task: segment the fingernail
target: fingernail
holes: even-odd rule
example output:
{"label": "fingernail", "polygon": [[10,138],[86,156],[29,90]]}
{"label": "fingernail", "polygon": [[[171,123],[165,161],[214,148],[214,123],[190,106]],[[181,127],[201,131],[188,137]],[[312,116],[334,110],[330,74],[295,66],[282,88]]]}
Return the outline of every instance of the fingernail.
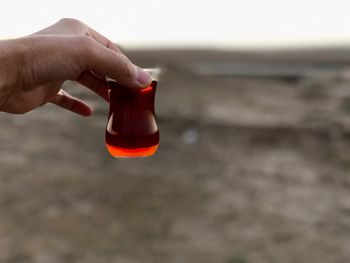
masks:
{"label": "fingernail", "polygon": [[149,73],[140,68],[138,68],[138,72],[137,73],[138,75],[137,80],[139,84],[143,87],[147,87],[151,82],[151,77]]}

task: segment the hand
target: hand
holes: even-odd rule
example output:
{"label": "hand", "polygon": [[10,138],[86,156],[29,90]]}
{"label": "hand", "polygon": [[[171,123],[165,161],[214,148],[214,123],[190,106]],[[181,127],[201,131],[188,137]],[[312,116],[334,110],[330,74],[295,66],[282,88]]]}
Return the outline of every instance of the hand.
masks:
{"label": "hand", "polygon": [[124,86],[132,88],[140,88],[148,86],[151,80],[150,75],[138,67],[132,64],[128,58],[122,54],[118,47],[109,40],[83,23],[73,19],[62,19],[57,23],[32,35],[17,39],[0,41],[0,111],[19,114],[25,113],[49,102],[81,115],[88,116],[92,113],[92,108],[82,101],[70,95],[61,88],[65,80],[76,80],[99,95],[108,101],[108,91],[105,80],[106,76],[115,79]]}

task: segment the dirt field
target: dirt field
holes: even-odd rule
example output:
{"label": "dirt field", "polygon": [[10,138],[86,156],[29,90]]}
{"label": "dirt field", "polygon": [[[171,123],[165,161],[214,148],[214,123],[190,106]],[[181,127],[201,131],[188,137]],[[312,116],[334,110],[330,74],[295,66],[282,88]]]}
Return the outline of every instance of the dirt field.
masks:
{"label": "dirt field", "polygon": [[[199,76],[190,71],[193,58],[183,53],[167,57],[163,52],[161,58],[150,58],[149,53],[135,52],[130,54],[134,60],[144,66],[152,66],[159,63],[166,68],[157,93],[157,107],[161,137],[159,152],[152,158],[123,160],[110,158],[104,146],[104,132],[107,114],[107,105],[89,92],[71,83],[67,83],[68,90],[92,103],[97,111],[91,118],[83,118],[49,105],[22,116],[0,114],[0,262],[19,263],[76,263],[165,263],[193,263],[350,262],[350,81],[344,71],[293,79]],[[232,59],[220,54],[208,54],[195,57],[197,62],[215,59],[222,61]]]}

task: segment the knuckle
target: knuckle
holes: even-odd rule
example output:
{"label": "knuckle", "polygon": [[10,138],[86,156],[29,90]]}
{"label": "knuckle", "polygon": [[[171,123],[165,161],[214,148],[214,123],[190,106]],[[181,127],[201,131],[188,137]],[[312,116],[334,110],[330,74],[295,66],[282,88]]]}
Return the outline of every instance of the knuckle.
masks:
{"label": "knuckle", "polygon": [[84,35],[80,35],[82,36],[77,36],[75,37],[75,41],[72,45],[72,47],[74,54],[73,54],[76,59],[77,59],[76,62],[81,66],[80,70],[87,70],[91,67],[94,62],[95,59],[99,56],[98,47],[95,42],[91,37]]}
{"label": "knuckle", "polygon": [[91,48],[93,45],[93,39],[90,37],[86,35],[80,35],[82,36],[77,36],[76,38],[78,42],[78,44],[82,46],[83,47],[87,48]]}
{"label": "knuckle", "polygon": [[96,46],[92,38],[89,37],[85,35],[81,35],[83,36],[79,36],[75,37],[76,42],[75,46],[85,54],[89,54],[94,53],[95,49],[95,45]]}
{"label": "knuckle", "polygon": [[69,26],[73,27],[78,26],[84,23],[82,23],[82,22],[76,19],[72,18],[63,18],[61,19],[60,19],[59,23]]}
{"label": "knuckle", "polygon": [[[74,75],[79,73],[79,72],[85,68],[87,52],[87,46],[86,41],[83,40],[81,36],[74,36],[65,39],[58,48],[61,53],[62,58],[59,58],[62,63],[66,66],[70,68],[70,74]],[[63,50],[64,52],[61,51]]]}
{"label": "knuckle", "polygon": [[134,77],[135,73],[135,68],[128,58],[125,55],[119,54],[119,58],[118,63],[119,63],[119,67],[123,73],[123,78],[128,79],[130,79]]}

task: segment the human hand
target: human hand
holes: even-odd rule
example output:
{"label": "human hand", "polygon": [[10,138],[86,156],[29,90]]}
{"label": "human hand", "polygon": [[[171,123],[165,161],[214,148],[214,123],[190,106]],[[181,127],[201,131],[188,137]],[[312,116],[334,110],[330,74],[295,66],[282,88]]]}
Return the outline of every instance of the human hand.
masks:
{"label": "human hand", "polygon": [[49,102],[81,115],[88,116],[92,113],[92,108],[81,100],[70,95],[61,88],[65,80],[73,80],[79,82],[99,95],[108,101],[108,90],[105,79],[106,76],[115,79],[124,86],[132,88],[140,88],[148,86],[151,80],[150,75],[138,67],[132,64],[128,58],[122,54],[118,47],[108,39],[78,20],[72,19],[63,19],[55,24],[32,35],[17,39],[0,41],[0,111],[19,114],[25,113]]}

